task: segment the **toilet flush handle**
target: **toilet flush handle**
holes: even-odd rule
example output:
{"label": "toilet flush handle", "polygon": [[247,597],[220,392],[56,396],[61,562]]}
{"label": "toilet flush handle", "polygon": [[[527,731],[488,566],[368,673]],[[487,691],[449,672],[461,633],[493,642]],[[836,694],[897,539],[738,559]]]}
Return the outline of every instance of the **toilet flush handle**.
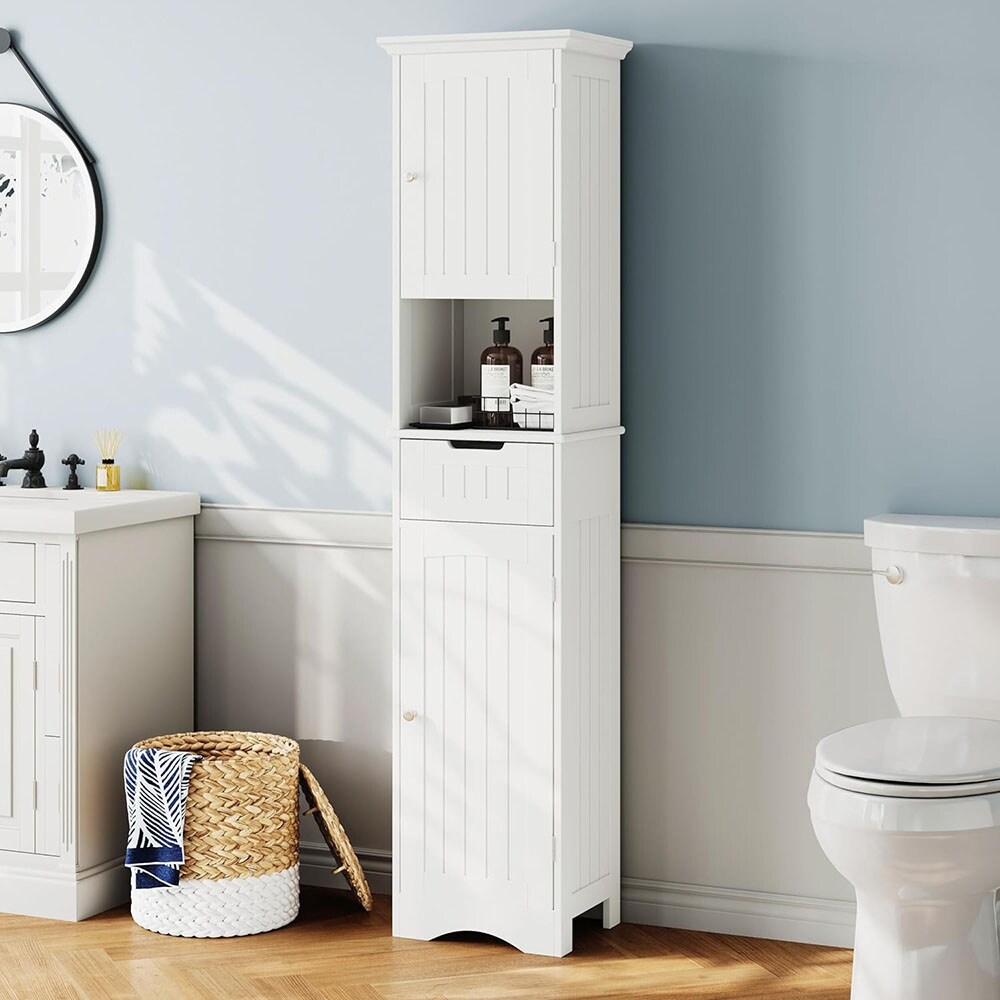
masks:
{"label": "toilet flush handle", "polygon": [[904,575],[902,568],[895,564],[891,564],[884,570],[872,570],[873,575],[879,575],[884,576],[889,584],[894,585],[900,584],[903,581]]}

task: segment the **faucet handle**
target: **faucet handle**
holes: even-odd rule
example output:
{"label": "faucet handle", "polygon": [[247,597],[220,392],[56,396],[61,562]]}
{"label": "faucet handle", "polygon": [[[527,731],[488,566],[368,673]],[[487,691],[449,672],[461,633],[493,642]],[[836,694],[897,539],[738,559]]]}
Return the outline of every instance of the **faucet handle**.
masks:
{"label": "faucet handle", "polygon": [[38,445],[39,437],[36,429],[32,429],[31,433],[29,435],[29,444],[31,449],[36,449]]}
{"label": "faucet handle", "polygon": [[80,465],[86,465],[85,460],[81,458],[75,453],[72,453],[62,460],[62,464],[69,466],[70,472],[67,484],[63,490],[77,490],[84,489],[79,483],[76,469]]}

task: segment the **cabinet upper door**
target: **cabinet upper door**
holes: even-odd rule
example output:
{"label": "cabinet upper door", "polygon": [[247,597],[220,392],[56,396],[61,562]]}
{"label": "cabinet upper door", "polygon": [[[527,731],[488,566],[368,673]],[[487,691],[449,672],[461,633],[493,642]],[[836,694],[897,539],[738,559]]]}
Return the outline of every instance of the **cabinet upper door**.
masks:
{"label": "cabinet upper door", "polygon": [[553,903],[553,534],[547,528],[407,521],[400,526],[399,556],[400,594],[398,757],[398,831],[400,856],[395,871],[399,892],[420,897],[433,934],[435,911],[444,920],[469,912],[474,900],[489,900],[489,922],[482,911],[474,926],[516,940],[523,921],[551,914]]}
{"label": "cabinet upper door", "polygon": [[29,616],[0,615],[0,850],[31,852],[34,848],[34,695],[33,672],[35,619]]}
{"label": "cabinet upper door", "polygon": [[400,293],[403,298],[549,298],[553,297],[554,53],[550,50],[404,55],[400,61],[399,126],[399,209]]}

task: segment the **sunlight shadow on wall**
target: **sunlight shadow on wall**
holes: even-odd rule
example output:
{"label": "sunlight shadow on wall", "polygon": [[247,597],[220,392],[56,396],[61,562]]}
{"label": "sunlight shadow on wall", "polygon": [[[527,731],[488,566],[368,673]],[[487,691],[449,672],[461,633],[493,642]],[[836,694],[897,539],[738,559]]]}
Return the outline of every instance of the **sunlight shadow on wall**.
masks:
{"label": "sunlight shadow on wall", "polygon": [[[172,382],[177,399],[157,405],[148,419],[146,453],[160,452],[162,464],[181,462],[197,475],[193,483],[209,499],[259,506],[333,506],[314,502],[327,483],[348,487],[358,509],[388,509],[391,460],[387,433],[389,412],[247,314],[188,275],[170,271],[151,249],[137,242],[133,257],[134,284],[132,364],[137,376],[156,380],[160,399]],[[158,470],[147,467],[148,480],[155,485]]]}

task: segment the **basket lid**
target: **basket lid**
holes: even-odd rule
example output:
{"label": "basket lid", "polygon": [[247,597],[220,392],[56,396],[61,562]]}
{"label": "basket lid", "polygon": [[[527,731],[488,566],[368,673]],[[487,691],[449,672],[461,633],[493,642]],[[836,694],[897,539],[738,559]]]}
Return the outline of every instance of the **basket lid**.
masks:
{"label": "basket lid", "polygon": [[373,909],[372,895],[365,876],[348,836],[320,784],[306,765],[300,763],[300,783],[310,808],[306,815],[312,813],[329,848],[362,907],[369,912]]}

